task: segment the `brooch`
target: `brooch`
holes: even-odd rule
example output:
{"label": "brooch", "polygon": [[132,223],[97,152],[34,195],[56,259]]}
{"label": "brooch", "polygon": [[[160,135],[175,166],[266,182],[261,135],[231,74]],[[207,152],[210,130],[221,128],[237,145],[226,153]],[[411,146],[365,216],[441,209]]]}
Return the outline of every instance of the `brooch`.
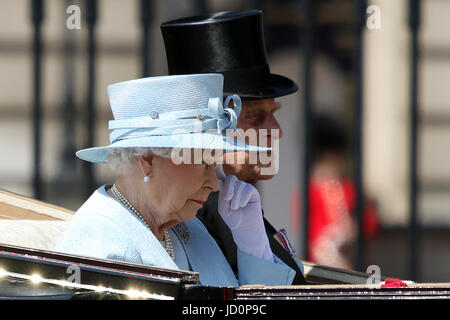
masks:
{"label": "brooch", "polygon": [[152,119],[159,119],[159,113],[156,111],[151,111],[150,116]]}
{"label": "brooch", "polygon": [[184,243],[186,243],[188,242],[190,238],[190,234],[189,230],[186,225],[183,222],[171,228],[179,235],[179,236]]}

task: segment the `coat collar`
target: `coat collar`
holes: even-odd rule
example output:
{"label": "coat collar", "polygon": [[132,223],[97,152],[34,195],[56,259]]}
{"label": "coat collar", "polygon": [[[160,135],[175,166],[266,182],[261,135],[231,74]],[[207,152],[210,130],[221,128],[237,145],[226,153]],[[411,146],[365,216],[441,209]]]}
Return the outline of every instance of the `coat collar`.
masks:
{"label": "coat collar", "polygon": [[199,273],[200,282],[202,285],[225,286],[238,286],[239,284],[232,270],[214,239],[210,236],[203,224],[196,218],[183,222],[172,228],[179,238],[187,257],[189,264],[194,271]]}

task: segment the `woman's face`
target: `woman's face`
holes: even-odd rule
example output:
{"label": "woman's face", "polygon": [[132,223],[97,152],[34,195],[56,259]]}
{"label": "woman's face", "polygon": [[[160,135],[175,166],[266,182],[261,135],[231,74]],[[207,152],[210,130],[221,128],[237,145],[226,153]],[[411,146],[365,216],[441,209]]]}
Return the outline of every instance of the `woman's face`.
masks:
{"label": "woman's face", "polygon": [[215,165],[199,164],[176,164],[169,158],[154,156],[153,163],[153,174],[151,178],[154,185],[157,186],[156,202],[158,203],[160,212],[169,216],[164,217],[169,220],[165,224],[169,227],[185,220],[193,219],[198,211],[206,200],[211,192],[218,191],[219,185],[215,170]]}

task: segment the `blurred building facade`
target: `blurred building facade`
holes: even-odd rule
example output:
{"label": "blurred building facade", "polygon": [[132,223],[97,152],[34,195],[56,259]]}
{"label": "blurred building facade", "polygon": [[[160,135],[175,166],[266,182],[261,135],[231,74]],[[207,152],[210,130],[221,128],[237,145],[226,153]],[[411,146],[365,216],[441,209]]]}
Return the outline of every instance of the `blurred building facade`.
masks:
{"label": "blurred building facade", "polygon": [[[383,231],[368,249],[368,263],[380,265],[382,274],[403,278],[407,276],[407,226],[409,218],[408,196],[409,140],[409,84],[410,70],[408,16],[408,0],[372,0],[367,4],[377,6],[381,17],[379,29],[364,28],[364,85],[363,160],[365,193],[377,201]],[[84,1],[45,0],[43,27],[42,107],[42,173],[44,200],[75,210],[85,199],[83,170],[81,161],[76,159],[73,152],[85,146],[86,136],[85,126],[88,66],[86,60],[87,27],[83,15]],[[450,147],[450,39],[450,2],[446,0],[423,0],[420,35],[419,94],[420,115],[419,146],[419,220],[423,228],[420,245],[420,281],[450,281],[450,187]],[[301,230],[298,205],[303,147],[301,136],[302,98],[302,54],[299,44],[301,40],[296,28],[298,10],[296,1],[255,1],[221,0],[207,1],[159,0],[153,2],[149,41],[150,45],[149,74],[154,76],[167,74],[164,47],[159,27],[160,23],[170,19],[196,14],[203,10],[210,12],[258,7],[264,10],[268,55],[271,71],[294,79],[300,86],[299,92],[279,99],[283,106],[276,114],[285,135],[280,142],[280,169],[278,175],[270,181],[259,184],[266,214],[276,227],[286,229],[294,247],[300,248]],[[32,31],[30,0],[2,0],[0,4],[0,148],[2,155],[0,170],[0,188],[32,197],[33,147],[32,117],[33,89]],[[108,144],[107,121],[112,118],[106,88],[108,84],[141,77],[140,47],[139,0],[98,0],[98,20],[95,31],[97,40],[95,94],[96,123],[95,146]],[[314,53],[312,98],[315,111],[329,113],[347,124],[349,137],[354,126],[352,97],[355,89],[348,54],[354,44],[345,29],[338,31],[333,26],[346,23],[351,15],[355,1],[324,1],[317,1],[316,16],[321,44]],[[81,29],[69,30],[65,24],[69,15],[65,10],[72,4],[79,5],[82,11]],[[108,166],[93,166],[97,185],[111,181],[112,174]]]}

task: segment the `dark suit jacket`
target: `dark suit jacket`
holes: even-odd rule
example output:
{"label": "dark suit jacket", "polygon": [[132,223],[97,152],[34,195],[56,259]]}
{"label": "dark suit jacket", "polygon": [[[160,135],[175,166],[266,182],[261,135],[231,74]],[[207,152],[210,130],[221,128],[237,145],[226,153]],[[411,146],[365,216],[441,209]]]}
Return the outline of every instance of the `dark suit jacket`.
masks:
{"label": "dark suit jacket", "polygon": [[[237,273],[237,247],[233,240],[232,234],[218,212],[218,191],[210,194],[208,200],[204,203],[202,208],[197,212],[197,216],[203,223],[209,232],[216,241],[230,265],[235,273]],[[302,273],[297,264],[289,253],[284,248],[273,236],[276,232],[275,228],[264,218],[265,225],[268,236],[270,246],[274,254],[287,265],[297,272],[296,273],[292,285],[304,284],[306,283]]]}

